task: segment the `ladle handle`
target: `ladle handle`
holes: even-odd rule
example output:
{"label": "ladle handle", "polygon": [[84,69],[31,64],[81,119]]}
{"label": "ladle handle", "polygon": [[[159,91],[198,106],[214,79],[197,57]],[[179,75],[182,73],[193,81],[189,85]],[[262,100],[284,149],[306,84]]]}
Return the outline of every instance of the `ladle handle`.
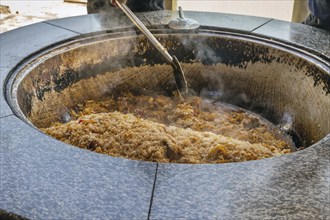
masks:
{"label": "ladle handle", "polygon": [[152,34],[144,25],[135,15],[125,4],[121,2],[116,0],[116,2],[118,6],[127,16],[140,30],[150,41],[155,47],[164,57],[169,63],[173,63],[173,59],[166,49],[162,46],[159,42]]}

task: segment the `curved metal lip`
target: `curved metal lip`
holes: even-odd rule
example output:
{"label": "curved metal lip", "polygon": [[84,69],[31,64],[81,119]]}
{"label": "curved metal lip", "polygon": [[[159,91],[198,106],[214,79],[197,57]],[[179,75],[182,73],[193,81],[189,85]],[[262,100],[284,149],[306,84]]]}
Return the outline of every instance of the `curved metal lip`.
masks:
{"label": "curved metal lip", "polygon": [[[78,39],[74,38],[63,41],[52,45],[34,53],[27,57],[13,68],[6,78],[4,85],[4,90],[5,98],[10,107],[15,115],[30,126],[38,131],[40,131],[24,114],[21,110],[17,100],[17,93],[16,93],[18,86],[21,82],[30,72],[34,68],[46,60],[54,56],[75,48],[86,45],[107,40],[112,40],[143,36],[138,30],[134,31],[125,29],[120,29],[116,30],[112,30],[111,33],[98,33],[88,34]],[[330,74],[330,59],[325,58],[317,55],[315,51],[308,51],[307,48],[302,48],[298,45],[255,35],[251,33],[241,33],[232,31],[222,30],[210,27],[204,27],[193,31],[181,30],[176,30],[164,28],[150,29],[150,30],[155,36],[182,35],[189,35],[193,34],[197,35],[214,37],[219,36],[247,41],[269,46],[273,48],[287,52],[313,63]],[[330,134],[329,134],[312,145],[313,146],[327,138]]]}

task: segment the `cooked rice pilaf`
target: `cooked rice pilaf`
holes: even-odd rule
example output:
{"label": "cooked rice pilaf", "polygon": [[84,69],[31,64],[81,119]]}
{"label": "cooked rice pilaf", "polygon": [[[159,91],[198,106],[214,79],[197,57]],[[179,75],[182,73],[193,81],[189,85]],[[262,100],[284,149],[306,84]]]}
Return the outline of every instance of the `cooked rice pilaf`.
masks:
{"label": "cooked rice pilaf", "polygon": [[45,133],[64,142],[100,153],[132,159],[160,162],[187,163],[197,164],[204,163],[221,163],[254,160],[282,155],[290,152],[290,142],[277,137],[275,129],[261,119],[244,111],[229,109],[222,106],[218,106],[194,96],[187,98],[184,102],[165,96],[140,96],[126,95],[118,98],[111,98],[100,102],[88,101],[71,111],[73,120],[65,124],[57,123],[48,128],[42,128]]}

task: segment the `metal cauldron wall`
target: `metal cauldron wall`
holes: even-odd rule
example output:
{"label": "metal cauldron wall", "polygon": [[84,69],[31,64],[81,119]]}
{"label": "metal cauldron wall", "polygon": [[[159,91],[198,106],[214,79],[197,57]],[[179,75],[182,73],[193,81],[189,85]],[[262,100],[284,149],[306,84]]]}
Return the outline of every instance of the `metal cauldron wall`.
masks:
{"label": "metal cauldron wall", "polygon": [[[308,146],[324,138],[330,131],[330,122],[323,118],[330,118],[330,84],[329,67],[326,61],[312,55],[289,46],[246,35],[221,32],[213,30],[201,30],[197,33],[191,34],[176,32],[164,29],[156,33],[158,38],[171,54],[175,54],[182,63],[190,87],[199,95],[245,108],[261,115],[277,125],[290,126],[289,131],[300,144]],[[86,100],[98,100],[110,95],[114,95],[129,91],[135,93],[151,93],[157,91],[170,92],[175,87],[171,68],[154,49],[144,37],[136,35],[130,32],[120,32],[99,36],[93,36],[54,46],[33,57],[20,67],[9,81],[10,93],[10,102],[18,116],[37,127],[45,127],[56,121],[61,121],[68,113],[69,109]]]}

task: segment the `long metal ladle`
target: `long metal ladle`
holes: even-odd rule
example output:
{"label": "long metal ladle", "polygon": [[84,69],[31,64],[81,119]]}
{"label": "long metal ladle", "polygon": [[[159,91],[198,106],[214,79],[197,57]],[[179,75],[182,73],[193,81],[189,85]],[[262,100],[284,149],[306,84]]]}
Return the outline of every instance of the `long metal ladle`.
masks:
{"label": "long metal ladle", "polygon": [[137,17],[125,4],[117,0],[115,1],[118,6],[135,25],[135,26],[139,28],[140,30],[154,46],[161,54],[171,65],[173,69],[175,79],[178,91],[182,91],[186,94],[188,94],[188,90],[187,83],[183,70],[178,60],[175,55],[171,56],[168,52],[152,34]]}

